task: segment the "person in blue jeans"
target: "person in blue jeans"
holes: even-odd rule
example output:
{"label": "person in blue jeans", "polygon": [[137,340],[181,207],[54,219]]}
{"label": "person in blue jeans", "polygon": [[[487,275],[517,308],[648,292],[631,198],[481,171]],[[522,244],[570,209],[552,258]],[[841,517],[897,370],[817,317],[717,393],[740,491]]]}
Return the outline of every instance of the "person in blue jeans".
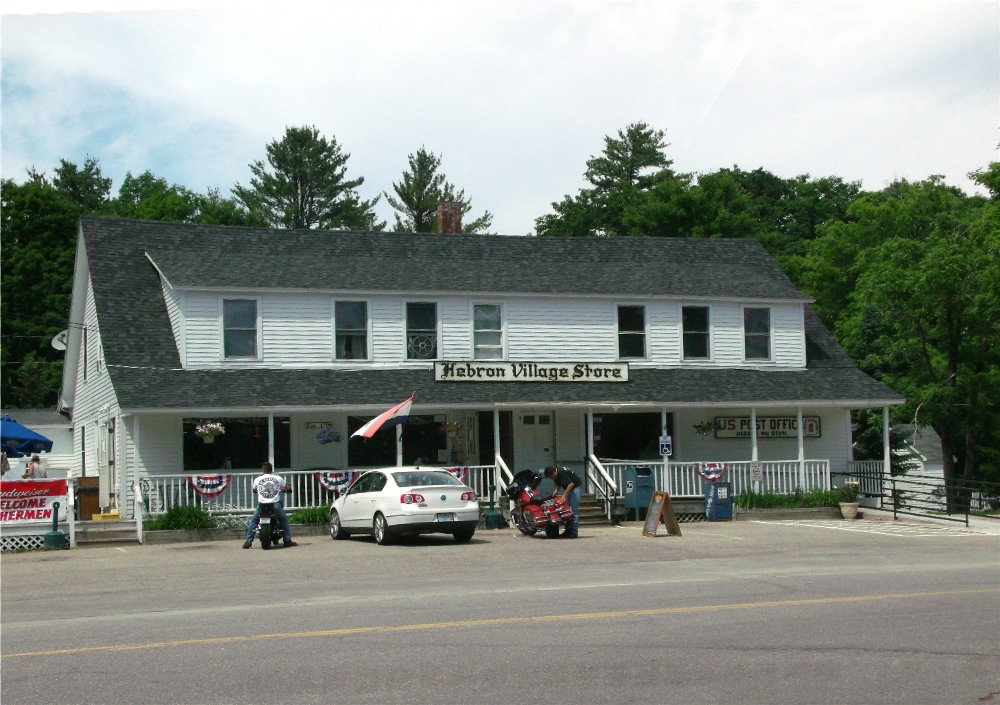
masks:
{"label": "person in blue jeans", "polygon": [[260,520],[261,505],[268,504],[273,504],[277,516],[281,524],[284,547],[299,545],[292,538],[290,524],[281,502],[282,494],[291,491],[290,485],[280,476],[273,473],[273,468],[270,462],[264,462],[261,469],[261,474],[254,479],[252,487],[257,496],[257,506],[248,526],[243,549],[251,548],[256,530]]}
{"label": "person in blue jeans", "polygon": [[578,534],[580,504],[582,489],[582,481],[578,475],[567,468],[551,466],[545,468],[544,473],[546,477],[552,480],[556,486],[555,497],[562,489],[562,499],[568,503],[573,512],[573,516],[566,529],[559,537],[564,538],[577,538]]}

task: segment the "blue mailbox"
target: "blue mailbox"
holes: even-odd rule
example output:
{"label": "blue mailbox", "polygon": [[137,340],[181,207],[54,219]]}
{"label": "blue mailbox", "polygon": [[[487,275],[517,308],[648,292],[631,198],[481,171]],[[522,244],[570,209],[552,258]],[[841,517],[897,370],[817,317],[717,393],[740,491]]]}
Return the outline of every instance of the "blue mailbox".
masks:
{"label": "blue mailbox", "polygon": [[706,515],[707,521],[733,520],[732,492],[732,482],[705,482]]}

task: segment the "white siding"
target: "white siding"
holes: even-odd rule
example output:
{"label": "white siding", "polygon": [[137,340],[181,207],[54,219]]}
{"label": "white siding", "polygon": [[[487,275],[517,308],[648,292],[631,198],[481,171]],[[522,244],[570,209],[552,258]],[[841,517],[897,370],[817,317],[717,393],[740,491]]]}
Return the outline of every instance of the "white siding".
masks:
{"label": "white siding", "polygon": [[[176,305],[168,304],[176,335],[183,340],[184,364],[189,367],[256,365],[268,367],[307,367],[345,364],[333,360],[333,294],[264,293],[258,297],[261,320],[260,342],[262,353],[261,361],[224,361],[221,346],[221,294],[190,292],[183,298],[179,320]],[[563,299],[548,297],[497,297],[488,299],[503,306],[506,359],[513,361],[617,361],[616,300],[611,298]],[[371,335],[369,344],[372,365],[426,364],[405,359],[405,304],[409,301],[435,301],[438,305],[439,359],[472,359],[472,303],[487,300],[480,296],[367,296]],[[772,312],[772,360],[748,363],[757,366],[802,368],[805,359],[803,305],[724,301],[710,303],[712,360],[702,364],[723,367],[745,366],[742,310],[745,305],[769,306]],[[681,360],[680,308],[687,302],[667,299],[632,302],[646,307],[649,360],[629,361],[636,366],[676,366],[693,364]]]}
{"label": "white siding", "polygon": [[184,351],[184,338],[183,315],[180,306],[180,295],[170,286],[168,282],[161,277],[161,286],[167,311],[175,341],[179,354],[180,359],[183,360],[185,356]]}

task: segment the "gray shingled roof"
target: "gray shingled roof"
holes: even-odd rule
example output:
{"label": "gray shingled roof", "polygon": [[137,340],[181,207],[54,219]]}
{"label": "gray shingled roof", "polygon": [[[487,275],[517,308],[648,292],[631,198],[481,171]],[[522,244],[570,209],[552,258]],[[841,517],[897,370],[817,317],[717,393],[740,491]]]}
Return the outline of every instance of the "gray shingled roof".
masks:
{"label": "gray shingled roof", "polygon": [[427,235],[270,230],[85,217],[80,221],[93,283],[106,362],[123,410],[187,408],[272,408],[385,405],[416,391],[418,404],[617,403],[681,404],[745,402],[770,403],[805,401],[899,403],[901,397],[859,371],[807,307],[807,371],[778,371],[633,368],[627,384],[435,383],[432,369],[346,371],[337,369],[182,370],[155,267],[176,287],[317,289],[334,291],[495,292],[697,297],[805,301],[761,245],[754,240],[650,238],[578,239],[463,235]]}

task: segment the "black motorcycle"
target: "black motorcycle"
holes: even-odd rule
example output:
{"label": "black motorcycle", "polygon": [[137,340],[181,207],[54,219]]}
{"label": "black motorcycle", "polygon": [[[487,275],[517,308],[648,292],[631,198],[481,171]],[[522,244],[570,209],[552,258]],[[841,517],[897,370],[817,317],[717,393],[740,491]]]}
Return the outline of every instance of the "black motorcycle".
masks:
{"label": "black motorcycle", "polygon": [[[260,504],[260,519],[257,529],[257,537],[260,541],[262,550],[268,550],[273,546],[275,547],[282,546],[282,532],[281,523],[276,511],[274,502],[265,504]],[[287,494],[291,492],[291,486],[287,483],[282,491]]]}

